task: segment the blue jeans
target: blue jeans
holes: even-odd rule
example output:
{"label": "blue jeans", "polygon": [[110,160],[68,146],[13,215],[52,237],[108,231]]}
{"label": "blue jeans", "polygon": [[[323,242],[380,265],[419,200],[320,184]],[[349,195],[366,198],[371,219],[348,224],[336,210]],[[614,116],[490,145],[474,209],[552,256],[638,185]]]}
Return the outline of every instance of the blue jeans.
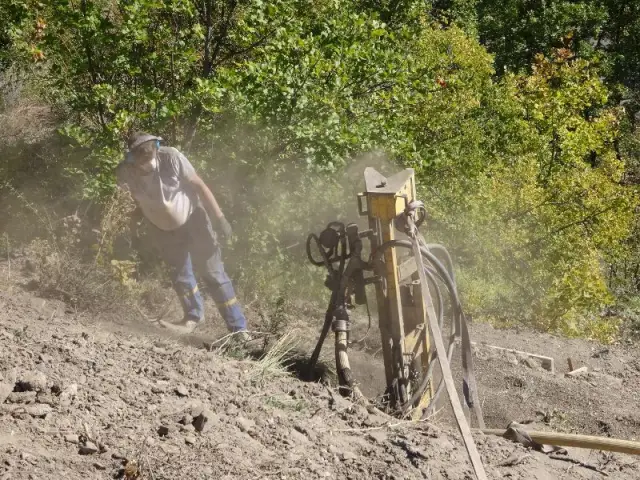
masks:
{"label": "blue jeans", "polygon": [[246,320],[235,294],[232,283],[225,271],[221,254],[221,250],[207,214],[203,208],[197,207],[183,226],[173,231],[164,231],[152,226],[152,239],[160,251],[161,256],[170,268],[171,280],[181,302],[185,319],[200,321],[204,318],[204,305],[194,272],[194,264],[196,271],[202,278],[228,328],[231,332],[246,330]]}

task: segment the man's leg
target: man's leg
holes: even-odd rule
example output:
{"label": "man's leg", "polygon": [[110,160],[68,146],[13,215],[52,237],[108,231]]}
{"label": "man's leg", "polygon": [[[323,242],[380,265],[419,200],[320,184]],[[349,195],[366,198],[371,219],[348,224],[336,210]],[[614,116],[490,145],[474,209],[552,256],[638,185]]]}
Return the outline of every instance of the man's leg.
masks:
{"label": "man's leg", "polygon": [[193,269],[190,253],[186,251],[181,262],[173,266],[172,271],[172,280],[174,288],[180,300],[184,314],[184,321],[193,320],[197,322],[201,321],[204,317],[204,306],[202,297],[199,291]]}
{"label": "man's leg", "polygon": [[204,271],[203,276],[216,305],[230,332],[242,331],[246,331],[247,327],[246,319],[237,298],[231,281],[225,272],[220,249],[217,247],[215,253],[204,262],[203,267]]}
{"label": "man's leg", "polygon": [[194,211],[189,221],[190,249],[198,273],[202,276],[215,303],[228,328],[231,332],[246,331],[247,327],[246,320],[237,298],[231,281],[225,271],[220,248],[216,240],[216,236],[207,215],[203,209],[199,208]]}
{"label": "man's leg", "polygon": [[161,256],[169,268],[170,279],[182,306],[184,315],[184,321],[192,320],[199,321],[204,318],[204,305],[193,270],[191,256],[189,252],[189,238],[187,232],[180,230],[168,232],[153,228],[153,239]]}

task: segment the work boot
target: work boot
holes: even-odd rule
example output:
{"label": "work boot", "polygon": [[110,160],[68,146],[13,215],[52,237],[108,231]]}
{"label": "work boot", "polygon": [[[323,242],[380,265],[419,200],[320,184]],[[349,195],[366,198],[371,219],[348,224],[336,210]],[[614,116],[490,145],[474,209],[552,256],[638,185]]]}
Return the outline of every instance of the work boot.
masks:
{"label": "work boot", "polygon": [[184,318],[179,322],[175,323],[160,321],[160,325],[177,334],[182,335],[187,335],[193,333],[197,327],[204,323],[203,320],[198,320],[191,318]]}

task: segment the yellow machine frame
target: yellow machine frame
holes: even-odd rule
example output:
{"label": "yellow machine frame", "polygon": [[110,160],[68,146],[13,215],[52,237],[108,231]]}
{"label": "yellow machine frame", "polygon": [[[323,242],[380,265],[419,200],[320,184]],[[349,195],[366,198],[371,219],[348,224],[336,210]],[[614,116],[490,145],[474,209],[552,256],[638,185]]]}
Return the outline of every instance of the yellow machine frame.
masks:
{"label": "yellow machine frame", "polygon": [[[379,315],[379,326],[381,337],[386,379],[388,389],[397,393],[402,403],[412,396],[410,379],[413,373],[427,371],[432,353],[429,332],[427,315],[422,296],[422,291],[414,258],[400,264],[395,247],[386,251],[384,255],[385,272],[377,272],[385,277],[380,282],[376,282],[376,293]],[[365,192],[359,195],[360,208],[361,214],[368,216],[369,228],[377,233],[372,240],[373,251],[384,243],[396,239],[395,221],[405,210],[408,204],[416,200],[415,174],[413,169],[407,169],[389,178],[383,176],[370,166],[365,171]],[[433,385],[429,385],[414,411],[414,415],[419,417],[433,397]],[[366,200],[366,211],[362,207],[363,200]]]}

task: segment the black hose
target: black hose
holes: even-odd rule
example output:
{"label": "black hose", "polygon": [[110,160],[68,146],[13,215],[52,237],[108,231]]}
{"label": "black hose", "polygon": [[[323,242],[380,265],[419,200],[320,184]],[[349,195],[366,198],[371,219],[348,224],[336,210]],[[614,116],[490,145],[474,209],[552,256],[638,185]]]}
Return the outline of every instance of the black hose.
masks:
{"label": "black hose", "polygon": [[[425,245],[420,245],[420,250],[422,254],[429,263],[434,266],[436,270],[455,298],[454,308],[461,308],[456,286],[454,281],[448,270],[435,255],[428,250]],[[372,259],[372,263],[376,263],[380,261],[383,254],[388,248],[397,247],[412,249],[412,243],[407,240],[392,240],[382,244],[374,253]]]}
{"label": "black hose", "polygon": [[[335,312],[337,308],[344,304],[344,293],[342,290],[340,280],[333,287],[331,296],[327,310],[325,314],[325,319],[321,333],[309,363],[310,370],[314,369],[317,363],[322,347],[330,329]],[[331,260],[323,249],[319,239],[314,233],[308,236],[307,245],[307,253],[311,262],[317,264],[314,260],[311,254],[311,240],[315,240],[330,274],[339,279],[343,278],[346,262],[348,257],[346,237],[342,237],[336,249],[340,263],[337,271],[334,270],[331,264]],[[336,354],[338,372],[342,373],[341,377],[350,386],[353,382],[349,366],[340,365],[339,356],[340,355]]]}
{"label": "black hose", "polygon": [[[420,251],[425,261],[434,268],[425,268],[425,272],[429,281],[434,284],[435,288],[437,304],[439,305],[438,322],[441,328],[444,322],[442,294],[436,280],[440,280],[448,290],[453,311],[451,330],[447,352],[448,361],[451,362],[455,346],[455,339],[460,330],[459,326],[463,315],[460,301],[457,290],[453,268],[453,263],[449,254],[443,246],[434,244],[428,246],[443,253],[447,267],[433,254],[424,242],[420,247]],[[437,356],[434,352],[428,368],[419,387],[406,405],[409,409],[416,404],[422,396],[432,378]],[[405,240],[391,240],[381,245],[374,253],[371,260],[374,264],[380,261],[386,249],[396,247],[412,249],[412,242]],[[444,388],[444,383],[441,379],[430,405],[435,405]]]}
{"label": "black hose", "polygon": [[[318,266],[330,266],[328,258],[321,246],[318,236],[313,233],[307,237],[306,246],[306,253],[309,260],[313,265]],[[311,251],[311,244],[312,240],[315,240],[317,246],[323,258],[321,261],[315,260]]]}
{"label": "black hose", "polygon": [[336,292],[332,292],[331,298],[327,310],[325,314],[325,318],[322,330],[313,353],[309,362],[309,367],[312,372],[315,368],[324,342],[330,330],[333,317],[334,305],[336,296]]}
{"label": "black hose", "polygon": [[445,258],[447,269],[451,278],[455,284],[456,281],[455,276],[453,262],[451,257],[447,249],[443,245],[437,244],[426,244],[425,246],[430,252],[437,251],[441,252]]}

